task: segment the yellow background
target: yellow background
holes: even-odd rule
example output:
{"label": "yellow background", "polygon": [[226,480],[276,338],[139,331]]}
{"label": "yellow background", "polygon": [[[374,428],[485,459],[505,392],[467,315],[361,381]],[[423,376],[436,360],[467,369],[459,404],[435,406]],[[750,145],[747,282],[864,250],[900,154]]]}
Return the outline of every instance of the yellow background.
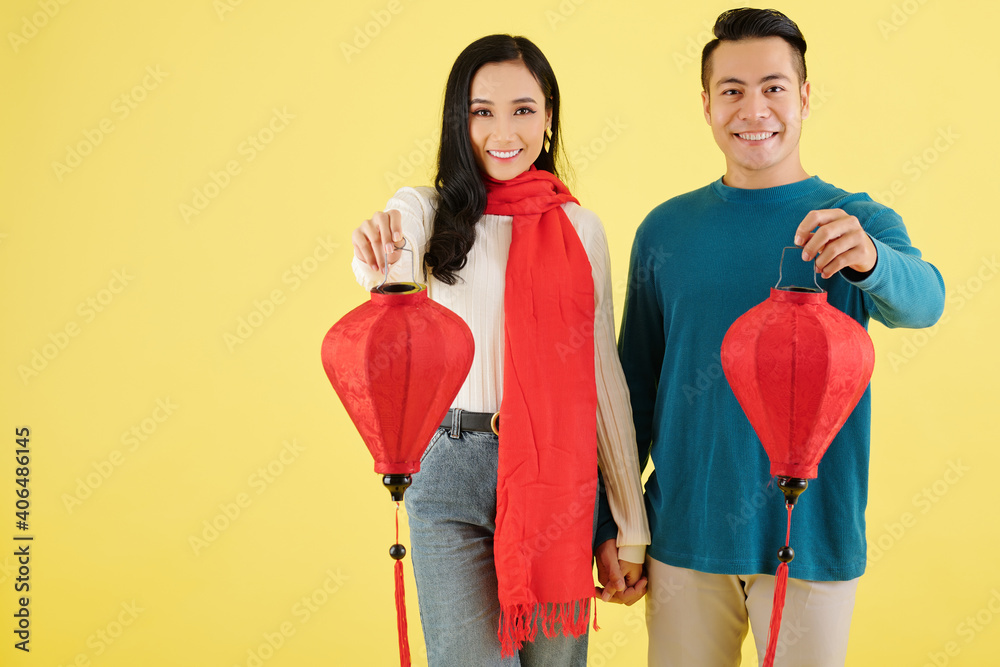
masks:
{"label": "yellow background", "polygon": [[[249,665],[264,645],[264,665],[394,665],[396,658],[391,569],[393,506],[321,368],[318,348],[328,327],[368,296],[352,281],[349,233],[401,185],[430,183],[446,75],[459,50],[484,33],[511,32],[530,36],[551,59],[563,92],[565,149],[575,169],[569,185],[608,227],[619,315],[634,228],[655,204],[721,176],[724,163],[701,116],[698,54],[723,3],[510,0],[483,4],[413,0],[344,2],[237,0],[165,2],[6,0],[0,13],[2,104],[0,130],[0,308],[3,314],[0,485],[0,663],[7,665]],[[857,596],[848,664],[995,664],[999,643],[1000,575],[996,567],[998,307],[996,185],[997,3],[964,1],[795,2],[780,3],[806,34],[814,114],[805,124],[802,152],[805,169],[847,190],[870,192],[902,213],[915,244],[943,271],[948,287],[947,319],[923,333],[871,325],[877,351],[868,536],[874,550]],[[31,427],[31,653],[14,650],[14,428]],[[644,665],[643,609],[600,605],[601,632],[591,636],[591,665]],[[407,571],[410,640],[417,665],[424,663],[412,571]],[[748,641],[743,664],[756,664]]]}

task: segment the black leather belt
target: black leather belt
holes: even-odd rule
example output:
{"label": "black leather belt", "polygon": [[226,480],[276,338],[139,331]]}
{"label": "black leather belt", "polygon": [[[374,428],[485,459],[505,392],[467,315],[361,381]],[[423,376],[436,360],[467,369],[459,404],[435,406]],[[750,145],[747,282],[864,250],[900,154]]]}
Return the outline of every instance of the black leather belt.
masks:
{"label": "black leather belt", "polygon": [[472,431],[499,434],[499,413],[486,413],[466,411],[456,408],[449,410],[440,427],[450,431],[449,436],[458,439],[462,431]]}

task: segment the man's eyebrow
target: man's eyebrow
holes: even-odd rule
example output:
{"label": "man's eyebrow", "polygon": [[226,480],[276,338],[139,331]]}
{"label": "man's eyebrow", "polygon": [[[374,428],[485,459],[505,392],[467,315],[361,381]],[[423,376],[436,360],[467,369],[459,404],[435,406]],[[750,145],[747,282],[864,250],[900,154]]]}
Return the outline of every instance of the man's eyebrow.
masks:
{"label": "man's eyebrow", "polygon": [[[790,79],[786,75],[779,73],[772,73],[761,78],[759,83],[763,83],[775,80],[783,80],[787,81]],[[728,77],[717,82],[716,86],[728,84],[747,85],[744,81],[736,77]]]}

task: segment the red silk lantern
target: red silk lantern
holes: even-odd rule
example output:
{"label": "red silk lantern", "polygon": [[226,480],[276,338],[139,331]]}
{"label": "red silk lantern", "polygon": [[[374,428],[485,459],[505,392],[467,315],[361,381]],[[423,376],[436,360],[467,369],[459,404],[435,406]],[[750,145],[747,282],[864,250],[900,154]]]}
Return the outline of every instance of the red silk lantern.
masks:
{"label": "red silk lantern", "polygon": [[349,312],[330,329],[322,344],[321,357],[328,377],[374,459],[376,472],[384,475],[383,481],[397,505],[396,528],[397,543],[390,548],[390,555],[395,561],[395,586],[400,665],[410,665],[406,625],[402,559],[406,550],[398,541],[398,508],[412,475],[419,471],[421,457],[435,431],[440,425],[469,372],[474,354],[474,343],[471,331],[459,315],[428,299],[425,287],[414,283],[388,283],[372,290],[370,301]]}
{"label": "red silk lantern", "polygon": [[852,318],[827,303],[827,294],[813,282],[813,287],[772,287],[769,299],[747,311],[727,331],[721,348],[721,362],[729,385],[766,450],[771,464],[770,470],[784,494],[788,513],[787,544],[778,551],[779,561],[765,667],[773,663],[788,577],[788,564],[795,556],[789,544],[791,513],[799,495],[808,487],[808,479],[817,477],[819,461],[865,391],[874,367],[874,347],[865,329]]}
{"label": "red silk lantern", "polygon": [[[393,477],[393,486],[404,483],[402,478],[419,471],[420,458],[434,432],[440,425],[470,369],[474,350],[472,333],[460,317],[427,297],[426,288],[412,283],[391,283],[371,291],[370,301],[349,312],[330,329],[323,342],[321,356],[328,377],[374,459],[376,472]],[[402,500],[404,487],[391,490],[394,500]]]}

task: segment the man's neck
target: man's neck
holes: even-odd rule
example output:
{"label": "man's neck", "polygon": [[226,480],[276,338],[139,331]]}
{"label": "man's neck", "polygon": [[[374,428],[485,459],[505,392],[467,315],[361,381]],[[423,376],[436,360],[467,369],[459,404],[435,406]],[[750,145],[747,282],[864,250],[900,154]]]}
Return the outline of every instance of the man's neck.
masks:
{"label": "man's neck", "polygon": [[736,168],[728,166],[727,171],[722,180],[724,185],[731,187],[743,189],[759,189],[777,187],[794,183],[810,178],[809,174],[802,168],[801,164],[797,164],[792,168],[772,172],[771,170],[753,171]]}

